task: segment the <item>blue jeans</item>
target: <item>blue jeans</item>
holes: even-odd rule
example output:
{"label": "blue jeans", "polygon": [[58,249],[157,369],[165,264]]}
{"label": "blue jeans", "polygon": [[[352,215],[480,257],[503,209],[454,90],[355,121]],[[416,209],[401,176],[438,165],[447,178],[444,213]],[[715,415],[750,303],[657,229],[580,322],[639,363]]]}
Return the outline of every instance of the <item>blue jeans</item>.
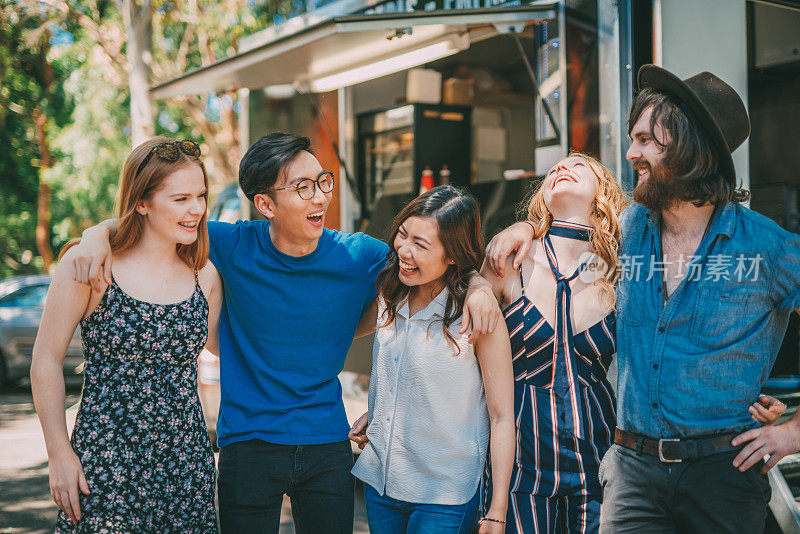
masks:
{"label": "blue jeans", "polygon": [[477,512],[479,500],[479,491],[467,504],[457,505],[448,505],[413,503],[397,500],[385,495],[380,495],[370,484],[364,484],[365,503],[370,531],[374,534],[403,534],[407,533],[422,534],[470,534],[477,520]]}

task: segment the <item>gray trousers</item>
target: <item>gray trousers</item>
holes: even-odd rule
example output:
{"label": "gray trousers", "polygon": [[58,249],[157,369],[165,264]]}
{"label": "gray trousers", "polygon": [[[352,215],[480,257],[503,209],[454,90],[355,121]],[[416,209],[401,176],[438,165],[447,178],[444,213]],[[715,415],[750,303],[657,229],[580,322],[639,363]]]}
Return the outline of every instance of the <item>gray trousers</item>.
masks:
{"label": "gray trousers", "polygon": [[677,463],[661,463],[657,457],[641,454],[615,444],[605,455],[600,465],[599,476],[603,491],[603,501],[600,520],[600,534],[623,533],[734,533],[751,534],[763,532],[771,490],[766,476],[760,473],[763,461],[744,473],[731,465],[737,451],[716,454],[705,458]]}

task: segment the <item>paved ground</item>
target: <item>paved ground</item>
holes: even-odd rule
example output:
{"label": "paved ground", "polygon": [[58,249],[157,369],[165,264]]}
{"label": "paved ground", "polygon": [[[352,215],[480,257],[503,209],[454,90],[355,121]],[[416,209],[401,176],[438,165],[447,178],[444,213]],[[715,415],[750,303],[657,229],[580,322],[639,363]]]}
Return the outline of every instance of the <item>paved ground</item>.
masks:
{"label": "paved ground", "polygon": [[[29,386],[20,386],[0,392],[0,534],[41,534],[53,532],[57,510],[50,498],[46,452],[40,426],[34,410]],[[80,392],[80,384],[69,384],[66,401],[69,427],[73,425]],[[359,490],[356,497],[355,533],[362,534],[368,533],[363,498]],[[288,498],[284,503],[281,521],[281,534],[294,533]]]}

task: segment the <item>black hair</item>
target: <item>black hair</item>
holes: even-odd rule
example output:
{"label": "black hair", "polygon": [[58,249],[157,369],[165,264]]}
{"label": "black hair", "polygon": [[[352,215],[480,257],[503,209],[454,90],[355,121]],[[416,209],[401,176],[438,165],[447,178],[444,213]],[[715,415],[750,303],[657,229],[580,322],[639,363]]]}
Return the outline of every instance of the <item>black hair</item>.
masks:
{"label": "black hair", "polygon": [[390,247],[385,268],[377,275],[376,290],[386,303],[385,322],[382,326],[387,326],[394,321],[398,306],[410,294],[410,288],[399,280],[399,259],[393,244],[402,224],[411,216],[431,217],[436,220],[439,237],[445,252],[445,257],[454,263],[447,268],[443,277],[449,293],[446,304],[443,325],[444,332],[450,342],[461,352],[447,328],[462,314],[470,275],[480,268],[484,255],[484,249],[481,233],[480,210],[477,201],[471,194],[453,186],[447,185],[433,188],[409,202],[393,219],[388,241]]}
{"label": "black hair", "polygon": [[282,132],[274,132],[266,136],[263,136],[252,144],[242,159],[239,166],[239,181],[240,187],[247,198],[252,202],[256,194],[268,193],[275,184],[283,167],[297,156],[302,151],[312,152],[310,148],[310,138]]}

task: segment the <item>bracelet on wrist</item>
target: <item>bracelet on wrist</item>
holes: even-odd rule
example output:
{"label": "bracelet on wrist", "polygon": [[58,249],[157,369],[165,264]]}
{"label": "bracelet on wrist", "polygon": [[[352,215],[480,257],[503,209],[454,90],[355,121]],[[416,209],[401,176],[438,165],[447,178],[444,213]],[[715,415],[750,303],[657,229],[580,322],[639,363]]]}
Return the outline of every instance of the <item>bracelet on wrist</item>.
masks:
{"label": "bracelet on wrist", "polygon": [[502,524],[506,524],[506,521],[489,517],[484,516],[483,518],[482,516],[478,522],[479,525],[484,521],[492,522]]}
{"label": "bracelet on wrist", "polygon": [[532,222],[528,220],[523,220],[519,222],[522,222],[528,224],[532,229],[535,235],[536,229]]}

